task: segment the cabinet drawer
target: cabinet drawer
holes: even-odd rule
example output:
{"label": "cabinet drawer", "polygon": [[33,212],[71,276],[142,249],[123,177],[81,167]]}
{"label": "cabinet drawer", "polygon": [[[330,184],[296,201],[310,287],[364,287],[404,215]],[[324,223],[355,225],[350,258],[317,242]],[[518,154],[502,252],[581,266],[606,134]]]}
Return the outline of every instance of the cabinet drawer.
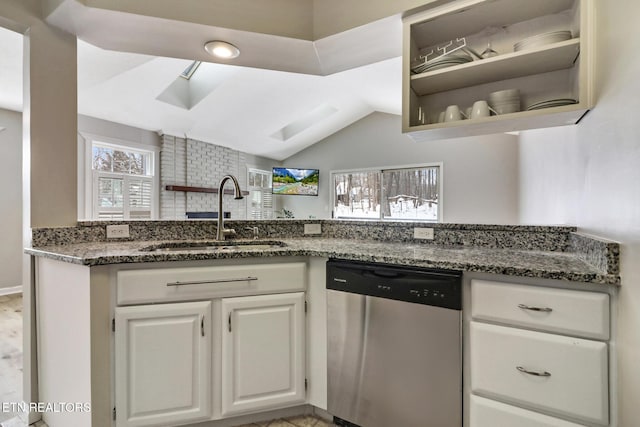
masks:
{"label": "cabinet drawer", "polygon": [[471,389],[474,393],[522,405],[526,407],[601,425],[608,425],[608,352],[607,343],[475,322],[470,322]]}
{"label": "cabinet drawer", "polygon": [[470,404],[470,427],[578,427],[584,427],[584,425],[563,420],[503,403],[473,395],[471,395]]}
{"label": "cabinet drawer", "polygon": [[609,294],[549,288],[480,280],[471,280],[472,317],[477,320],[485,320],[564,334],[604,340],[609,339]]}
{"label": "cabinet drawer", "polygon": [[306,264],[302,262],[293,263],[197,267],[185,268],[166,268],[139,270],[125,270],[117,272],[117,304],[122,305],[154,302],[177,301],[215,298],[296,291],[304,291],[306,286]]}

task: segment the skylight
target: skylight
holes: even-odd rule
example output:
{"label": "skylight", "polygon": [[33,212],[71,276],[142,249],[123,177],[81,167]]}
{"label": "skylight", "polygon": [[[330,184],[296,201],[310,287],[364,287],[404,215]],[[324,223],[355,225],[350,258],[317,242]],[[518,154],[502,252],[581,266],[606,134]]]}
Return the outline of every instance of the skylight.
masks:
{"label": "skylight", "polygon": [[191,79],[191,78],[201,64],[201,61],[193,61],[179,76],[187,80]]}

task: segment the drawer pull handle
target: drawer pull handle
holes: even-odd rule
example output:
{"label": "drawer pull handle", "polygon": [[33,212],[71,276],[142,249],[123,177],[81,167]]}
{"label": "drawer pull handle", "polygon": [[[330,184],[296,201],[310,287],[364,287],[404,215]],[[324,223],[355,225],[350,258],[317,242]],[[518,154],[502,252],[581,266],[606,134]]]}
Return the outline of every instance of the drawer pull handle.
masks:
{"label": "drawer pull handle", "polygon": [[205,336],[204,321],[204,316],[201,316],[200,328],[201,330],[201,336],[203,337]]}
{"label": "drawer pull handle", "polygon": [[191,281],[181,282],[179,281],[167,283],[166,286],[176,286],[191,285],[210,284],[225,283],[236,282],[255,281],[259,278],[250,276],[248,277],[237,278],[221,279],[217,279],[202,281]]}
{"label": "drawer pull handle", "polygon": [[548,307],[540,307],[530,306],[523,304],[517,304],[520,309],[533,311],[540,312],[545,312],[549,313],[553,311],[553,309]]}
{"label": "drawer pull handle", "polygon": [[530,375],[541,377],[550,377],[552,374],[546,371],[539,372],[533,371],[528,370],[521,366],[516,366],[516,369],[521,372]]}

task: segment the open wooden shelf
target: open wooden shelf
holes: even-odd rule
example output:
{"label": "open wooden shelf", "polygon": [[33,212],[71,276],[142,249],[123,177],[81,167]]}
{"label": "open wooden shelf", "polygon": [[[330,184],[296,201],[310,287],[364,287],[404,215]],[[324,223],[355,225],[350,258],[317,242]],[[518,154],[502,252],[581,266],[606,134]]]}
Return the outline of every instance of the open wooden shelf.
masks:
{"label": "open wooden shelf", "polygon": [[[192,192],[199,193],[209,193],[218,194],[218,189],[216,188],[195,187],[191,186],[171,185],[166,185],[165,188],[168,191]],[[233,195],[234,191],[230,189],[225,189],[222,194],[229,195]],[[242,195],[245,196],[249,195],[249,191],[242,191]]]}
{"label": "open wooden shelf", "polygon": [[[417,141],[422,141],[492,134],[575,124],[594,106],[594,76],[595,64],[593,50],[595,45],[594,22],[596,0],[459,0],[436,5],[403,18],[403,98],[402,131]],[[576,104],[452,122],[441,122],[440,116],[450,105],[458,105],[462,112],[479,100],[487,100],[491,93],[507,89],[519,89],[521,109],[538,102],[554,99],[568,98],[578,100]],[[490,44],[500,55],[480,60],[473,54],[474,61],[412,75],[411,65],[415,59],[463,38],[470,49],[479,51]],[[514,52],[513,45],[539,35],[549,34],[558,31],[571,31],[572,39]]]}
{"label": "open wooden shelf", "polygon": [[573,67],[580,50],[580,38],[576,38],[551,44],[534,49],[504,54],[492,58],[484,59],[411,76],[411,87],[417,95],[421,96],[456,89],[502,80],[565,69]]}

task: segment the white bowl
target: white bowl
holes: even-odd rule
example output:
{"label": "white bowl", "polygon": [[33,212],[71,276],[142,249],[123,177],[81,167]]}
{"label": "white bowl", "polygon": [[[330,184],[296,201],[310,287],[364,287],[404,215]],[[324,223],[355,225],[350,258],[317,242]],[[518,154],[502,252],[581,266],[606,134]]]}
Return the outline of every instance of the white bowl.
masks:
{"label": "white bowl", "polygon": [[489,99],[499,101],[509,99],[519,99],[520,95],[519,89],[508,89],[504,90],[493,92],[489,94]]}
{"label": "white bowl", "polygon": [[489,106],[495,110],[497,114],[502,114],[515,113],[519,111],[520,111],[520,101],[516,102],[518,103],[502,103],[504,104],[489,102]]}

